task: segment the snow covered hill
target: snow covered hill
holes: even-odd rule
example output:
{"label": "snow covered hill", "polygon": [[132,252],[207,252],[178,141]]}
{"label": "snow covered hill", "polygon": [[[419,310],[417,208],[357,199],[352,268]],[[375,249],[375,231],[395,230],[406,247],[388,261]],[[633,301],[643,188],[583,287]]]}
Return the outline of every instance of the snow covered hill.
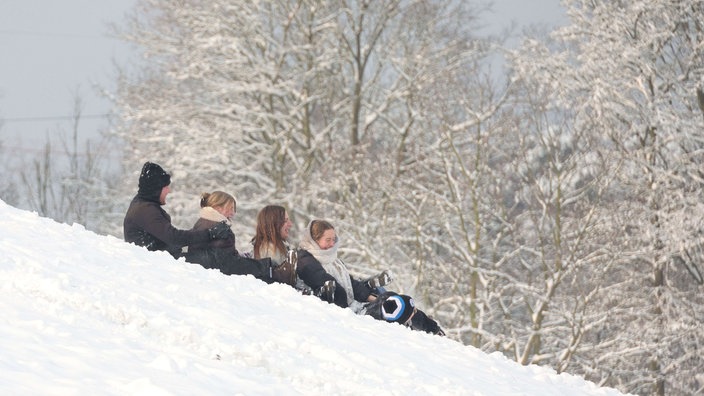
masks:
{"label": "snow covered hill", "polygon": [[522,367],[498,354],[489,355],[446,338],[411,331],[399,325],[382,323],[321,302],[316,298],[297,294],[293,289],[279,285],[267,285],[251,277],[228,276],[171,258],[168,254],[151,252],[113,237],[97,235],[78,225],[65,225],[0,203],[0,395],[29,395],[379,395],[621,395],[615,389],[601,388],[580,378],[535,366]]}

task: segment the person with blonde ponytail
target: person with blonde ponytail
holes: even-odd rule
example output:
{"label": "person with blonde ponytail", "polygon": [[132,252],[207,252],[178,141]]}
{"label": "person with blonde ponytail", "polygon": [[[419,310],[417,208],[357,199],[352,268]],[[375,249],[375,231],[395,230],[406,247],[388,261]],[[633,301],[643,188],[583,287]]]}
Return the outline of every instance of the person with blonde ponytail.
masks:
{"label": "person with blonde ponytail", "polygon": [[[236,248],[236,242],[234,232],[230,238],[194,244],[190,245],[185,257],[188,262],[199,264],[206,268],[217,269],[227,275],[251,275],[268,283],[276,282],[273,276],[273,266],[270,259],[257,260],[240,255]],[[228,226],[232,226],[232,219],[236,212],[236,202],[233,196],[221,191],[215,191],[211,193],[202,193],[200,203],[200,217],[193,226],[193,230],[209,229],[215,224],[225,222]]]}

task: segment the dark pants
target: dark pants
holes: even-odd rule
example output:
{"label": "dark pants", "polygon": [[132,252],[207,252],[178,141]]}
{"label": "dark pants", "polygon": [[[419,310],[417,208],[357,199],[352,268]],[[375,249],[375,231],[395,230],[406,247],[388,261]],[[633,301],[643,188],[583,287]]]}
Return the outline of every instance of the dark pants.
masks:
{"label": "dark pants", "polygon": [[272,283],[271,260],[267,258],[260,260],[244,257],[235,254],[229,249],[212,249],[201,249],[188,252],[185,257],[187,262],[199,264],[208,269],[219,269],[224,275],[252,275],[256,278],[264,281],[268,283]]}

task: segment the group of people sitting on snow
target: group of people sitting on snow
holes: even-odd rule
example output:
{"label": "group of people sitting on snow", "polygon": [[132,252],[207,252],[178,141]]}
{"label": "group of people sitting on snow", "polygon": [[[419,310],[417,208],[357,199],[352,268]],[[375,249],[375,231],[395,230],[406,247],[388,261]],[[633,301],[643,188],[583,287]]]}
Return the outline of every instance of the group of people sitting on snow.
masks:
{"label": "group of people sitting on snow", "polygon": [[185,257],[186,261],[219,270],[225,275],[251,275],[265,282],[287,284],[306,294],[316,295],[323,300],[341,307],[352,309],[355,313],[369,315],[379,320],[400,323],[412,329],[440,335],[445,335],[437,323],[416,307],[412,297],[385,290],[384,286],[392,280],[388,271],[368,279],[357,279],[350,274],[344,262],[337,257],[338,237],[332,224],[324,220],[311,220],[297,248],[290,248],[288,238],[292,224],[284,207],[275,205],[266,206],[258,213],[252,253],[241,254],[237,251],[231,221],[236,211],[236,202],[233,196],[221,191],[201,194],[200,216],[191,230],[181,230],[173,227],[169,214],[162,208],[170,191],[171,176],[160,165],[147,161],[143,166],[139,179],[138,192],[131,202],[124,219],[124,241],[155,250],[167,251],[175,257]]}

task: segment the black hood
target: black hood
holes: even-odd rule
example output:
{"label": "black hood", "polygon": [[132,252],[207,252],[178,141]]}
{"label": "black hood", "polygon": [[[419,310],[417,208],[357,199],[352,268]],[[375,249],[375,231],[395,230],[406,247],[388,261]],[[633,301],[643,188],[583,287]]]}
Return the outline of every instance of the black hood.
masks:
{"label": "black hood", "polygon": [[163,187],[170,185],[170,176],[160,165],[150,162],[146,162],[143,166],[139,179],[139,185],[138,196],[143,199],[159,202],[159,198]]}

